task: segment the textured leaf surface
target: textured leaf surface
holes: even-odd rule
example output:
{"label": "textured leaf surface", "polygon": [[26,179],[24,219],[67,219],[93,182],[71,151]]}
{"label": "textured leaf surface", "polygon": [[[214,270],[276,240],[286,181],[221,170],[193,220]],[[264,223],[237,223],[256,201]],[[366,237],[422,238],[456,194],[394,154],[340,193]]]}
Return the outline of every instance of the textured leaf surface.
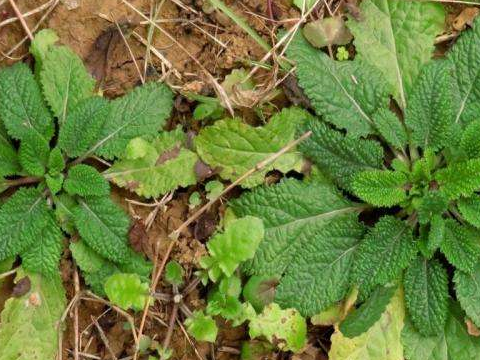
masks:
{"label": "textured leaf surface", "polygon": [[473,273],[466,273],[459,270],[455,271],[454,279],[456,295],[463,309],[469,318],[474,322],[477,327],[480,326],[480,265],[478,262]]}
{"label": "textured leaf surface", "polygon": [[444,25],[445,13],[441,4],[421,2],[380,0],[368,0],[361,3],[360,7],[363,17],[362,21],[350,20],[347,24],[354,36],[354,42],[357,53],[357,57],[376,68],[383,76],[389,87],[391,92],[403,108],[406,106],[406,100],[414,82],[423,64],[431,58],[434,48],[435,36],[443,31]]}
{"label": "textured leaf surface", "polygon": [[141,138],[132,139],[127,147],[126,156],[115,162],[105,174],[106,178],[113,180],[116,185],[126,188],[144,197],[157,197],[180,187],[185,187],[197,183],[197,179],[195,171],[195,165],[199,159],[195,153],[185,148],[186,136],[180,128],[174,131],[162,133],[155,141],[149,142]]}
{"label": "textured leaf surface", "polygon": [[318,114],[323,116],[325,120],[340,128],[345,129],[352,136],[362,136],[373,132],[373,123],[372,116],[375,110],[388,104],[388,98],[384,83],[375,70],[363,63],[356,61],[337,62],[333,60],[326,54],[316,49],[309,44],[304,37],[299,34],[291,41],[286,54],[297,63],[297,77],[301,86]]}
{"label": "textured leaf surface", "polygon": [[402,332],[402,342],[404,346],[405,356],[406,360],[476,360],[480,351],[480,339],[469,335],[464,320],[464,314],[460,307],[457,303],[450,301],[449,306],[449,314],[443,330],[440,334],[433,336],[425,337],[418,332],[410,321],[406,321],[405,327]]}
{"label": "textured leaf surface", "polygon": [[451,200],[455,200],[463,196],[469,196],[476,190],[480,189],[480,178],[478,175],[480,172],[480,159],[474,159],[463,162],[450,164],[448,167],[438,170],[435,174],[435,179],[438,183],[442,192]]}
{"label": "textured leaf surface", "polygon": [[23,139],[25,133],[32,130],[43,136],[48,141],[53,136],[54,128],[54,122],[43,99],[40,88],[35,80],[33,75],[27,65],[19,62],[12,66],[4,68],[0,71],[0,116],[10,136],[17,139]]}
{"label": "textured leaf surface", "polygon": [[300,144],[299,149],[317,165],[321,170],[332,178],[340,187],[351,190],[351,183],[355,174],[359,172],[381,168],[383,163],[383,148],[375,141],[369,140],[355,139],[344,135],[339,132],[329,128],[327,125],[315,119],[307,123],[306,130],[312,131],[312,135]]}
{"label": "textured leaf surface", "polygon": [[408,224],[392,216],[383,216],[369,232],[361,243],[357,251],[356,256],[353,274],[353,280],[360,288],[361,298],[369,294],[376,285],[383,285],[395,279],[400,275],[401,271],[407,267],[415,256],[417,250],[412,235],[412,230]]}
{"label": "textured leaf surface", "polygon": [[357,337],[351,339],[344,336],[340,331],[336,330],[331,339],[332,343],[329,355],[329,360],[404,360],[403,353],[403,348],[401,342],[401,334],[404,323],[405,312],[403,300],[403,292],[398,290],[391,300],[385,311],[377,322],[365,333]]}
{"label": "textured leaf surface", "polygon": [[448,277],[446,271],[437,259],[429,260],[419,256],[410,266],[407,270],[404,277],[405,297],[407,308],[412,321],[420,333],[426,336],[439,334],[444,327],[448,312],[448,301],[449,297],[448,290]]}
{"label": "textured leaf surface", "polygon": [[473,197],[459,199],[457,203],[459,209],[462,216],[467,222],[476,227],[480,229],[480,198],[476,195],[471,196]]}
{"label": "textured leaf surface", "polygon": [[62,46],[52,47],[46,54],[42,64],[42,69],[40,75],[41,82],[43,87],[44,95],[54,114],[58,118],[60,126],[64,123],[67,115],[76,105],[80,101],[93,95],[95,83],[94,79],[89,75],[81,59],[71,50],[68,47]]}
{"label": "textured leaf surface", "polygon": [[448,61],[437,60],[432,62],[424,67],[419,76],[408,99],[409,104],[406,110],[405,124],[412,130],[412,138],[415,144],[423,149],[430,148],[433,150],[438,150],[447,145],[451,138],[451,132],[455,119],[455,113],[454,100],[452,96],[453,86],[452,69]]}
{"label": "textured leaf surface", "polygon": [[276,293],[276,301],[283,307],[296,307],[303,315],[314,315],[345,296],[350,284],[350,273],[352,266],[354,252],[363,233],[363,227],[358,223],[357,214],[361,207],[345,199],[339,191],[332,185],[315,181],[306,182],[290,179],[269,187],[265,186],[243,195],[240,199],[233,201],[231,205],[235,213],[240,216],[251,215],[262,218],[265,226],[265,239],[260,245],[252,261],[245,266],[246,273],[258,275],[285,275],[281,281]]}
{"label": "textured leaf surface", "polygon": [[458,269],[470,273],[474,271],[476,264],[480,257],[480,244],[478,241],[478,232],[465,226],[461,226],[454,220],[449,219],[445,221],[445,236],[441,245],[441,249],[448,261]]}
{"label": "textured leaf surface", "polygon": [[2,123],[0,118],[0,177],[5,176],[17,174],[20,170],[20,165],[18,159],[17,153],[15,149],[10,141],[8,137],[7,132]]}
{"label": "textured leaf surface", "polygon": [[404,201],[407,197],[405,187],[407,180],[406,175],[400,172],[396,172],[385,170],[372,170],[356,174],[352,185],[355,194],[361,199],[370,204],[377,206],[391,206],[396,205]]}
{"label": "textured leaf surface", "polygon": [[[260,162],[276,153],[294,139],[297,126],[311,116],[306,111],[295,108],[285,109],[271,118],[268,124],[262,127],[253,127],[244,123],[239,119],[230,119],[217,121],[214,125],[202,129],[195,141],[197,151],[202,160],[212,167],[221,167],[220,176],[226,180],[235,180]],[[279,158],[274,162],[252,176],[248,177],[241,185],[245,187],[252,187],[262,183],[267,172],[276,169],[283,172],[287,172],[293,169],[300,170],[303,163],[301,156],[298,152],[290,151]]]}
{"label": "textured leaf surface", "polygon": [[210,316],[205,315],[199,311],[195,311],[192,316],[185,320],[185,324],[190,335],[191,335],[198,341],[215,342],[218,332],[218,328],[214,319]]}
{"label": "textured leaf surface", "polygon": [[480,158],[480,138],[477,136],[480,132],[480,120],[476,120],[468,124],[462,134],[460,144],[460,148],[466,155],[469,159]]}
{"label": "textured leaf surface", "polygon": [[83,164],[72,166],[68,172],[68,174],[64,184],[65,191],[71,195],[78,195],[83,197],[94,196],[108,196],[110,192],[110,187],[108,183],[96,169],[90,166]]}
{"label": "textured leaf surface", "polygon": [[112,159],[122,154],[125,148],[131,139],[144,136],[153,136],[162,128],[170,114],[173,104],[173,96],[171,91],[165,84],[151,82],[136,88],[122,97],[111,102],[111,110],[100,131],[100,135],[89,148],[88,152],[94,152],[98,155],[108,159]]}
{"label": "textured leaf surface", "polygon": [[396,149],[403,149],[407,143],[408,140],[406,131],[399,118],[390,110],[385,108],[377,111],[373,116],[374,126],[380,135],[392,146]]}
{"label": "textured leaf surface", "polygon": [[0,360],[30,360],[34,359],[47,360],[56,358],[58,347],[58,332],[57,327],[65,307],[66,303],[62,282],[58,273],[50,280],[36,274],[27,274],[31,282],[31,290],[20,298],[11,298],[6,302],[5,307],[1,315],[0,332],[0,342],[2,348],[0,354]]}
{"label": "textured leaf surface", "polygon": [[110,300],[115,304],[125,310],[127,310],[131,308],[138,311],[143,309],[147,300],[148,300],[149,288],[147,283],[143,283],[137,274],[129,274],[117,273],[108,278],[104,286],[105,292]]}
{"label": "textured leaf surface", "polygon": [[39,31],[35,34],[34,38],[31,42],[29,50],[31,54],[35,57],[35,64],[36,72],[37,74],[37,69],[41,69],[41,65],[45,59],[46,55],[50,51],[52,47],[59,39],[57,35],[54,30],[50,29],[44,29]]}
{"label": "textured leaf surface", "polygon": [[90,247],[103,256],[112,261],[121,263],[125,262],[128,258],[129,249],[127,245],[127,237],[130,221],[127,215],[108,197],[90,198],[80,200],[77,208],[73,210],[75,224],[81,237]]}
{"label": "textured leaf surface", "polygon": [[45,174],[50,151],[49,144],[41,135],[32,131],[24,133],[20,146],[19,153],[19,161],[23,169],[27,174],[35,176],[41,176]]}

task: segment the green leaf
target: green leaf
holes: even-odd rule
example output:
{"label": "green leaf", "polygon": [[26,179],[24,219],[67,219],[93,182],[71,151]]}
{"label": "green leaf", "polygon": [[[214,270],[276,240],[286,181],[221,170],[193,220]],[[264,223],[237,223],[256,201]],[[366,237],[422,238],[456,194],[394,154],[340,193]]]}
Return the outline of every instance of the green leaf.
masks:
{"label": "green leaf", "polygon": [[183,282],[183,275],[184,271],[181,265],[177,262],[173,260],[171,260],[166,264],[165,271],[165,280],[169,283],[173,285],[180,286]]}
{"label": "green leaf", "polygon": [[88,73],[81,59],[70,49],[64,46],[57,46],[51,48],[46,54],[42,64],[40,79],[43,89],[44,95],[53,113],[58,119],[60,127],[64,124],[68,114],[80,101],[93,95],[93,91],[95,86],[95,81]]}
{"label": "green leaf", "polygon": [[4,259],[18,254],[34,244],[41,236],[43,230],[50,216],[48,207],[42,193],[38,190],[34,188],[21,188],[6,201],[0,208],[0,229],[2,229],[0,233],[0,261]]}
{"label": "green leaf", "polygon": [[380,169],[383,164],[383,150],[378,142],[370,140],[356,139],[346,136],[339,132],[329,128],[327,125],[315,119],[307,123],[305,129],[312,131],[312,135],[299,145],[299,149],[317,165],[321,171],[331,177],[339,186],[348,190],[352,190],[352,182],[356,173],[369,170]]}
{"label": "green leaf", "polygon": [[403,125],[398,117],[391,111],[385,108],[377,111],[373,116],[374,126],[378,132],[387,142],[389,144],[398,150],[402,150],[406,146],[408,139],[406,131]]}
{"label": "green leaf", "polygon": [[195,311],[192,316],[185,320],[185,324],[187,328],[188,333],[192,336],[198,341],[215,342],[218,333],[218,329],[214,319],[210,316],[205,315],[200,311]]}
{"label": "green leaf", "polygon": [[438,170],[435,174],[435,180],[437,181],[441,191],[451,200],[455,200],[463,196],[467,197],[473,194],[476,190],[480,189],[480,178],[478,175],[480,172],[480,159],[472,159],[464,162],[449,164],[448,167]]}
{"label": "green leaf", "polygon": [[61,230],[55,222],[52,211],[50,212],[47,221],[40,234],[40,236],[35,239],[35,242],[20,254],[22,259],[22,265],[24,269],[30,272],[39,273],[49,278],[54,277],[58,272],[61,255],[63,248],[63,242],[64,236]]}
{"label": "green leaf", "polygon": [[478,135],[480,131],[480,120],[476,120],[478,121],[473,121],[467,125],[462,135],[460,143],[460,148],[466,155],[469,159],[480,158],[480,139]]}
{"label": "green leaf", "polygon": [[16,139],[22,140],[27,132],[34,131],[45,138],[46,142],[52,138],[54,131],[54,122],[43,99],[40,88],[30,70],[26,64],[19,62],[12,66],[4,68],[0,71],[0,116],[10,136]]}
{"label": "green leaf", "polygon": [[437,249],[441,246],[445,236],[445,222],[440,215],[435,215],[431,218],[430,225],[430,230],[428,236],[426,247],[427,254],[424,254],[424,256],[427,255],[427,257],[432,257]]}
{"label": "green leaf", "polygon": [[60,129],[58,143],[60,148],[64,151],[71,157],[77,157],[86,153],[100,137],[100,132],[103,125],[109,116],[111,108],[110,103],[106,99],[96,96],[85,99],[79,102],[75,108],[70,111],[67,115],[66,121]]}
{"label": "green leaf", "polygon": [[455,120],[455,113],[454,100],[452,97],[453,88],[452,69],[450,62],[446,61],[438,60],[430,63],[423,68],[416,82],[408,99],[409,104],[406,110],[405,123],[411,131],[412,137],[414,144],[424,149],[429,148],[433,150],[439,150],[448,144],[451,140],[452,127]]}
{"label": "green leaf", "polygon": [[149,288],[147,283],[142,283],[138,274],[130,274],[118,273],[109,277],[106,281],[104,287],[107,295],[111,302],[126,310],[131,308],[137,311],[139,311],[143,309],[149,296]]}
{"label": "green leaf", "polygon": [[458,200],[457,205],[460,212],[462,216],[467,222],[476,227],[480,229],[480,199],[478,195],[474,195],[468,198],[462,198]]}
{"label": "green leaf", "polygon": [[[296,108],[288,108],[273,116],[267,125],[260,127],[253,127],[244,123],[239,119],[229,119],[217,121],[214,125],[202,129],[195,140],[196,149],[202,160],[213,168],[220,167],[220,175],[223,179],[233,181],[255,166],[260,162],[275,154],[288,144],[295,139],[295,132],[298,125],[311,116],[307,111]],[[263,183],[265,174],[274,169],[285,173],[291,170],[301,170],[303,162],[300,154],[293,150],[281,156],[275,161],[246,179],[240,184],[244,187],[252,187]]]}
{"label": "green leaf", "polygon": [[359,198],[370,204],[377,206],[382,206],[387,207],[396,205],[401,203],[407,199],[405,186],[407,183],[407,178],[404,173],[385,170],[372,170],[370,171],[366,171],[356,174],[352,185],[354,192]]}
{"label": "green leaf", "polygon": [[31,290],[21,297],[8,299],[1,315],[0,332],[0,341],[2,348],[0,355],[0,360],[10,360],[55,359],[58,351],[58,326],[66,304],[65,294],[60,276],[57,274],[53,277],[48,279],[36,274],[26,274],[31,282]]}
{"label": "green leaf", "polygon": [[388,106],[388,96],[384,84],[377,71],[366,64],[358,61],[352,61],[338,62],[333,60],[326,54],[312,47],[301,34],[297,34],[290,43],[287,52],[288,57],[296,62],[297,68],[296,73],[300,85],[311,102],[317,114],[322,115],[326,121],[342,129],[346,129],[348,134],[354,137],[363,136],[373,132],[373,121],[372,116],[376,109]]}
{"label": "green leaf", "polygon": [[440,333],[444,327],[448,312],[448,301],[449,297],[448,290],[448,277],[446,271],[437,259],[429,260],[419,256],[410,266],[406,271],[404,279],[405,293],[405,300],[410,317],[418,331],[425,336],[434,335]]}
{"label": "green leaf", "polygon": [[35,176],[42,176],[45,174],[48,162],[50,150],[49,143],[42,136],[35,132],[31,131],[25,133],[21,142],[18,157],[19,157],[19,161],[23,169],[27,174]]}
{"label": "green leaf", "polygon": [[0,118],[0,177],[17,174],[22,170],[19,163],[17,153],[13,145],[10,141],[8,137],[7,132],[3,125]]}
{"label": "green leaf", "polygon": [[230,221],[222,233],[217,233],[208,241],[207,246],[210,256],[200,262],[206,265],[201,267],[207,268],[211,271],[218,267],[227,277],[232,276],[234,272],[241,262],[251,259],[255,254],[257,248],[264,237],[264,227],[261,219],[251,216],[247,216]]}
{"label": "green leaf", "polygon": [[73,166],[69,169],[67,177],[64,183],[64,188],[67,193],[71,195],[78,195],[83,197],[94,196],[109,196],[110,192],[110,187],[108,183],[96,169],[88,165],[82,164]]}
{"label": "green leaf", "polygon": [[249,325],[249,334],[251,338],[264,337],[270,342],[275,344],[280,350],[285,351],[300,352],[302,348],[306,345],[307,337],[307,328],[306,321],[296,309],[281,309],[278,304],[272,303],[265,307],[262,313],[252,319]]}
{"label": "green leaf", "polygon": [[366,332],[359,336],[352,339],[346,337],[337,329],[330,339],[332,343],[329,355],[329,360],[404,360],[403,353],[403,347],[401,343],[401,332],[404,325],[404,319],[405,313],[402,290],[398,290],[377,322]]}
{"label": "green leaf", "polygon": [[402,341],[405,353],[406,360],[473,360],[477,359],[480,352],[480,339],[469,335],[464,322],[464,314],[457,303],[450,301],[448,318],[441,333],[435,336],[425,337],[418,332],[410,321],[406,321],[405,327],[402,332]]}
{"label": "green leaf", "polygon": [[273,302],[274,300],[276,287],[279,281],[276,277],[266,276],[261,276],[253,275],[247,282],[244,286],[242,294],[245,300],[251,304],[257,312],[261,312],[265,306]]}
{"label": "green leaf", "polygon": [[480,264],[477,263],[473,272],[471,273],[466,273],[456,268],[454,277],[455,289],[458,300],[465,311],[467,316],[474,322],[477,327],[480,326]]}
{"label": "green leaf", "polygon": [[150,136],[156,135],[158,131],[162,128],[171,112],[173,104],[173,95],[171,91],[165,84],[150,82],[131,91],[124,96],[111,102],[111,110],[99,133],[100,134],[90,146],[86,153],[94,153],[107,159],[112,159],[121,155],[130,140],[137,137]]}
{"label": "green leaf", "polygon": [[411,262],[415,256],[417,251],[415,243],[413,240],[412,229],[407,223],[392,216],[387,215],[381,218],[369,232],[361,243],[356,253],[355,263],[353,273],[353,280],[359,287],[361,298],[363,298],[371,292],[376,285],[384,285],[396,279],[401,273]]}
{"label": "green leaf", "polygon": [[114,262],[123,263],[127,261],[128,257],[129,249],[127,245],[128,240],[127,237],[130,225],[129,217],[125,214],[123,210],[108,197],[103,197],[99,198],[89,198],[79,200],[79,204],[73,211],[75,224],[82,239],[97,252],[108,259]]}
{"label": "green leaf", "polygon": [[54,175],[59,175],[65,168],[65,160],[61,151],[59,147],[56,147],[50,152],[47,166],[49,174]]}
{"label": "green leaf", "polygon": [[220,181],[214,180],[213,181],[209,181],[205,186],[205,191],[207,192],[206,197],[208,200],[212,200],[218,198],[222,193],[224,189],[224,185]]}
{"label": "green leaf", "polygon": [[435,36],[444,30],[445,12],[441,4],[423,2],[397,1],[385,0],[366,0],[361,3],[360,8],[362,15],[361,21],[351,19],[347,24],[354,36],[354,42],[358,58],[369,64],[382,74],[388,85],[390,91],[402,108],[406,108],[406,101],[414,83],[423,65],[431,58],[434,48]]}
{"label": "green leaf", "polygon": [[62,189],[64,178],[63,174],[59,174],[55,176],[52,176],[48,174],[45,176],[45,180],[46,184],[52,195],[56,195]]}
{"label": "green leaf", "polygon": [[420,224],[427,224],[432,220],[435,215],[441,215],[447,210],[448,206],[448,199],[446,199],[442,192],[436,191],[430,191],[422,198],[420,203],[417,209],[418,213],[418,219]]}
{"label": "green leaf", "polygon": [[363,226],[357,221],[357,214],[362,208],[349,201],[332,185],[315,181],[303,182],[289,178],[276,185],[262,187],[244,195],[230,204],[237,216],[253,215],[262,219],[265,226],[265,239],[260,245],[252,261],[248,262],[244,268],[248,274],[285,276],[281,279],[276,291],[276,302],[282,306],[296,308],[305,316],[314,315],[343,298],[349,290],[353,257],[359,241],[363,234]]}
{"label": "green leaf", "polygon": [[55,215],[57,222],[63,230],[70,235],[73,235],[75,231],[75,226],[73,220],[73,211],[77,204],[74,198],[69,195],[65,193],[62,193],[57,196],[54,196],[53,199],[55,206]]}
{"label": "green leaf", "polygon": [[478,104],[480,100],[480,93],[476,90],[480,85],[480,56],[478,49],[480,46],[480,20],[478,17],[473,23],[473,29],[467,31],[463,31],[448,55],[447,58],[455,69],[454,75],[455,79],[456,91],[451,95],[455,96],[456,103],[455,122],[465,126],[473,120],[478,120]]}
{"label": "green leaf", "polygon": [[141,138],[132,139],[127,147],[125,156],[113,164],[105,173],[106,178],[111,180],[118,186],[126,188],[144,197],[157,197],[180,187],[185,187],[198,183],[195,171],[195,165],[199,159],[195,153],[185,148],[186,136],[180,128],[174,131],[162,133],[154,142],[149,142]]}
{"label": "green leaf", "polygon": [[387,306],[390,302],[392,297],[396,291],[397,287],[395,286],[379,286],[373,291],[371,296],[357,309],[350,313],[340,325],[339,329],[344,336],[351,338],[359,336],[370,329],[380,318],[385,311]]}
{"label": "green leaf", "polygon": [[460,225],[454,219],[445,220],[445,236],[441,245],[441,249],[448,261],[458,269],[471,274],[475,269],[476,264],[480,257],[480,244],[478,241],[478,232],[473,229]]}
{"label": "green leaf", "polygon": [[34,38],[31,42],[29,50],[35,59],[35,74],[38,78],[40,73],[47,54],[51,50],[54,45],[59,39],[59,38],[53,29],[44,29],[39,31],[35,34]]}

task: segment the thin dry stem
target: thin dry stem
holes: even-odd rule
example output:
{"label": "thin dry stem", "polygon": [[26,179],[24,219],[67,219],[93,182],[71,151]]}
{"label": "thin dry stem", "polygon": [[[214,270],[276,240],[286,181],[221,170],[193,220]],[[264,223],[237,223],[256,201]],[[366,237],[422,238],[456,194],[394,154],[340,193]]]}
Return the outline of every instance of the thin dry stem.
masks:
{"label": "thin dry stem", "polygon": [[92,316],[92,321],[93,321],[95,326],[98,331],[102,341],[104,344],[109,353],[112,358],[112,359],[116,360],[118,359],[115,355],[105,334],[103,330],[96,319]]}
{"label": "thin dry stem", "polygon": [[31,42],[33,39],[33,35],[25,20],[23,15],[17,6],[14,0],[9,0],[9,2],[11,6],[22,26],[25,32],[30,40]]}
{"label": "thin dry stem", "polygon": [[[48,8],[55,0],[49,0],[49,1],[32,10],[27,12],[23,14],[23,18],[26,18],[36,14]],[[19,19],[18,17],[12,17],[8,19],[7,19],[0,23],[0,28],[20,20]]]}

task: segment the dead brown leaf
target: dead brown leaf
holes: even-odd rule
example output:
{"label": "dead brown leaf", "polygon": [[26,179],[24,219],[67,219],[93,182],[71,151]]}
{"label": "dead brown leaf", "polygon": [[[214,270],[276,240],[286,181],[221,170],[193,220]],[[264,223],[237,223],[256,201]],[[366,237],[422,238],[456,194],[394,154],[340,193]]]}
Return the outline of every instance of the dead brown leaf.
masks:
{"label": "dead brown leaf", "polygon": [[352,34],[346,26],[345,22],[341,16],[337,16],[333,17],[325,18],[308,23],[304,26],[303,33],[306,39],[314,46],[318,48],[334,45],[344,45],[350,42],[353,38]]}
{"label": "dead brown leaf", "polygon": [[143,221],[139,219],[135,221],[129,231],[129,242],[133,249],[137,252],[143,252],[146,244],[148,244],[148,236],[145,225]]}
{"label": "dead brown leaf", "polygon": [[455,30],[460,31],[464,30],[468,24],[468,26],[472,26],[473,21],[478,15],[480,11],[480,9],[479,9],[475,7],[467,7],[455,18],[452,25]]}
{"label": "dead brown leaf", "polygon": [[465,322],[467,326],[467,330],[469,334],[473,336],[478,337],[480,336],[480,331],[476,326],[471,320],[467,318]]}
{"label": "dead brown leaf", "polygon": [[30,291],[31,287],[31,282],[29,277],[25,276],[18,281],[13,288],[12,295],[14,297],[20,297],[24,295]]}
{"label": "dead brown leaf", "polygon": [[156,162],[156,165],[160,165],[168,161],[169,160],[175,159],[179,155],[180,151],[181,150],[179,145],[178,145],[173,148],[173,149],[166,151],[160,155]]}

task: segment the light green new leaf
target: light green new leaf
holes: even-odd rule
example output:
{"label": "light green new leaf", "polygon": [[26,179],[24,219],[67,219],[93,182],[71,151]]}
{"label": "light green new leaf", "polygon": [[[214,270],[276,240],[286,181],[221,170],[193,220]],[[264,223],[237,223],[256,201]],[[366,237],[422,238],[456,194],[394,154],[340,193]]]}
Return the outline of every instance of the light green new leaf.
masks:
{"label": "light green new leaf", "polygon": [[457,269],[454,276],[455,290],[458,300],[468,316],[478,328],[480,325],[480,263],[477,263],[473,272],[469,274]]}
{"label": "light green new leaf", "polygon": [[93,95],[93,91],[95,86],[95,81],[88,73],[81,59],[70,49],[64,46],[57,46],[51,48],[46,54],[42,62],[42,66],[40,74],[40,79],[43,89],[44,95],[53,113],[58,119],[60,127],[64,124],[68,114],[80,101]]}
{"label": "light green new leaf", "polygon": [[118,273],[110,276],[106,281],[104,286],[105,292],[112,303],[117,305],[122,309],[127,310],[131,308],[137,311],[139,311],[143,309],[149,296],[149,288],[148,283],[142,283],[142,282],[138,274],[132,274]]}
{"label": "light green new leaf", "polygon": [[343,298],[349,290],[351,272],[355,250],[363,233],[363,227],[356,218],[361,207],[344,198],[338,190],[330,184],[314,181],[304,182],[288,178],[276,185],[262,187],[244,195],[230,204],[237,216],[253,215],[262,219],[265,226],[265,239],[260,245],[252,261],[248,262],[244,268],[248,274],[263,275],[275,275],[279,278],[285,274],[276,290],[276,302],[283,307],[295,307],[305,316],[314,315]]}
{"label": "light green new leaf", "polygon": [[111,179],[116,185],[126,188],[144,197],[157,197],[180,187],[186,187],[196,183],[195,165],[199,159],[195,153],[185,148],[186,136],[180,128],[174,131],[163,133],[151,143],[139,137],[131,140],[127,147],[125,157],[118,160],[104,173],[107,179]]}
{"label": "light green new leaf", "polygon": [[450,62],[446,61],[438,60],[425,65],[416,81],[408,98],[408,106],[406,110],[405,120],[405,124],[410,128],[413,142],[418,146],[424,149],[429,148],[435,151],[439,150],[448,144],[451,140],[452,127],[455,120],[454,101],[452,96],[453,86],[452,68]]}
{"label": "light green new leaf", "polygon": [[31,290],[21,297],[8,299],[1,315],[0,330],[0,341],[1,347],[0,360],[30,360],[34,359],[45,360],[55,359],[58,351],[58,325],[66,304],[66,300],[62,282],[58,273],[49,279],[37,274],[21,274],[27,275],[31,282]]}
{"label": "light green new leaf", "polygon": [[373,116],[374,126],[378,132],[387,142],[389,144],[398,150],[402,150],[407,143],[408,139],[407,134],[405,128],[398,117],[391,111],[388,108],[378,110]]}
{"label": "light green new leaf", "polygon": [[405,311],[403,299],[403,292],[399,289],[393,297],[378,321],[366,332],[354,338],[347,338],[337,329],[330,339],[332,343],[329,355],[329,360],[404,360],[403,353],[403,347],[401,341],[401,335],[404,324]]}
{"label": "light green new leaf", "polygon": [[449,297],[448,290],[448,276],[446,271],[437,259],[428,260],[419,256],[410,266],[406,271],[404,277],[405,295],[405,299],[408,311],[412,321],[420,333],[426,336],[435,335],[441,332],[445,324],[448,313],[448,301]]}
{"label": "light green new leaf", "polygon": [[73,211],[75,225],[82,239],[93,249],[100,254],[113,262],[124,263],[128,260],[128,255],[130,250],[127,244],[128,240],[127,236],[130,225],[130,220],[123,210],[108,197],[101,197],[99,198],[89,198],[79,200],[79,204]]}
{"label": "light green new leaf", "polygon": [[53,119],[43,99],[40,88],[35,79],[32,73],[26,64],[18,62],[14,65],[0,70],[0,117],[10,136],[16,139],[23,139],[25,134],[33,130],[49,141],[53,135],[54,129],[54,124]]}
{"label": "light green new leaf", "polygon": [[45,182],[52,195],[55,195],[59,193],[62,188],[64,180],[64,175],[60,174],[53,176],[49,174],[45,174]]}
{"label": "light green new leaf", "polygon": [[301,34],[297,34],[293,39],[288,47],[287,54],[297,65],[297,77],[300,85],[311,102],[317,114],[321,115],[329,122],[340,128],[345,129],[349,135],[355,137],[367,135],[373,132],[373,121],[372,116],[376,109],[388,106],[388,95],[383,82],[377,71],[366,64],[358,61],[352,61],[338,62],[333,60],[325,53],[312,47]]}
{"label": "light green new leaf", "polygon": [[29,131],[24,134],[20,146],[18,155],[19,161],[24,171],[28,174],[34,176],[43,176],[46,171],[48,163],[50,151],[49,143],[39,134],[33,131]]}
{"label": "light green new leaf", "polygon": [[449,165],[445,168],[438,170],[435,174],[435,180],[437,181],[441,191],[451,200],[455,200],[463,196],[467,197],[473,194],[475,191],[480,189],[480,176],[477,175],[480,173],[480,159],[474,159],[463,162],[455,163]]}
{"label": "light green new leaf", "polygon": [[442,332],[434,336],[426,337],[420,334],[414,327],[411,321],[407,321],[402,332],[402,341],[405,359],[410,360],[476,360],[480,351],[480,339],[469,335],[464,321],[465,315],[457,303],[450,301],[448,317]]}
{"label": "light green new leaf", "polygon": [[356,174],[352,185],[354,192],[359,198],[370,204],[377,206],[383,206],[387,207],[399,204],[407,199],[405,186],[407,183],[407,178],[404,173],[385,170],[372,170],[370,171],[366,171]]}
{"label": "light green new leaf", "polygon": [[0,117],[0,177],[10,175],[14,175],[20,172],[21,170],[16,150],[13,146],[8,137],[7,132],[3,125]]}
{"label": "light green new leaf", "polygon": [[195,311],[192,316],[185,320],[185,324],[187,328],[188,333],[192,336],[198,341],[215,342],[218,332],[218,328],[214,319],[210,316],[205,315],[200,311]]}
{"label": "light green new leaf", "polygon": [[296,309],[281,309],[279,305],[275,303],[271,303],[264,308],[263,312],[252,319],[249,325],[249,334],[251,338],[264,337],[272,343],[275,343],[280,350],[285,351],[300,352],[306,344],[307,338],[307,328],[306,321]]}
{"label": "light green new leaf", "polygon": [[369,232],[361,243],[356,253],[353,274],[353,282],[359,286],[360,293],[360,297],[363,298],[371,292],[376,285],[384,285],[396,279],[401,273],[411,262],[415,256],[417,251],[415,243],[413,240],[412,229],[407,223],[392,216],[387,215],[381,218]]}
{"label": "light green new leaf", "polygon": [[59,38],[53,29],[44,29],[36,32],[34,38],[31,42],[29,50],[35,59],[35,64],[34,66],[36,79],[40,81],[40,74],[42,69],[43,63],[48,52],[52,49],[55,44],[59,39]]}
{"label": "light green new leaf", "polygon": [[110,193],[110,187],[108,183],[96,169],[90,166],[83,164],[73,166],[69,169],[67,177],[64,183],[64,188],[67,193],[71,195],[78,195],[83,197],[94,196],[108,196]]}
{"label": "light green new leaf", "polygon": [[169,283],[173,285],[179,286],[183,283],[183,279],[184,271],[182,267],[177,261],[173,260],[171,260],[166,264],[165,269],[165,280]]}
{"label": "light green new leaf", "polygon": [[[244,123],[239,119],[229,119],[217,121],[214,125],[202,129],[195,140],[196,149],[202,160],[213,168],[220,167],[220,177],[226,180],[234,181],[257,164],[276,153],[289,143],[294,140],[297,126],[312,116],[307,111],[296,108],[288,108],[273,116],[267,125],[260,127],[253,127]],[[244,187],[252,187],[262,183],[267,172],[275,169],[285,173],[291,170],[301,171],[303,160],[300,154],[293,150],[282,155],[275,161],[249,177],[240,184]]]}
{"label": "light green new leaf", "polygon": [[475,194],[472,197],[459,199],[457,203],[458,208],[462,216],[467,222],[476,227],[480,229],[480,200],[479,196]]}
{"label": "light green new leaf", "polygon": [[427,2],[411,1],[377,0],[366,0],[361,3],[360,8],[362,15],[362,20],[351,19],[347,24],[354,36],[354,42],[358,58],[371,65],[382,74],[389,87],[390,91],[402,108],[406,108],[406,102],[414,82],[418,75],[422,66],[431,58],[434,48],[434,41],[436,36],[444,30],[445,12],[441,5]]}

